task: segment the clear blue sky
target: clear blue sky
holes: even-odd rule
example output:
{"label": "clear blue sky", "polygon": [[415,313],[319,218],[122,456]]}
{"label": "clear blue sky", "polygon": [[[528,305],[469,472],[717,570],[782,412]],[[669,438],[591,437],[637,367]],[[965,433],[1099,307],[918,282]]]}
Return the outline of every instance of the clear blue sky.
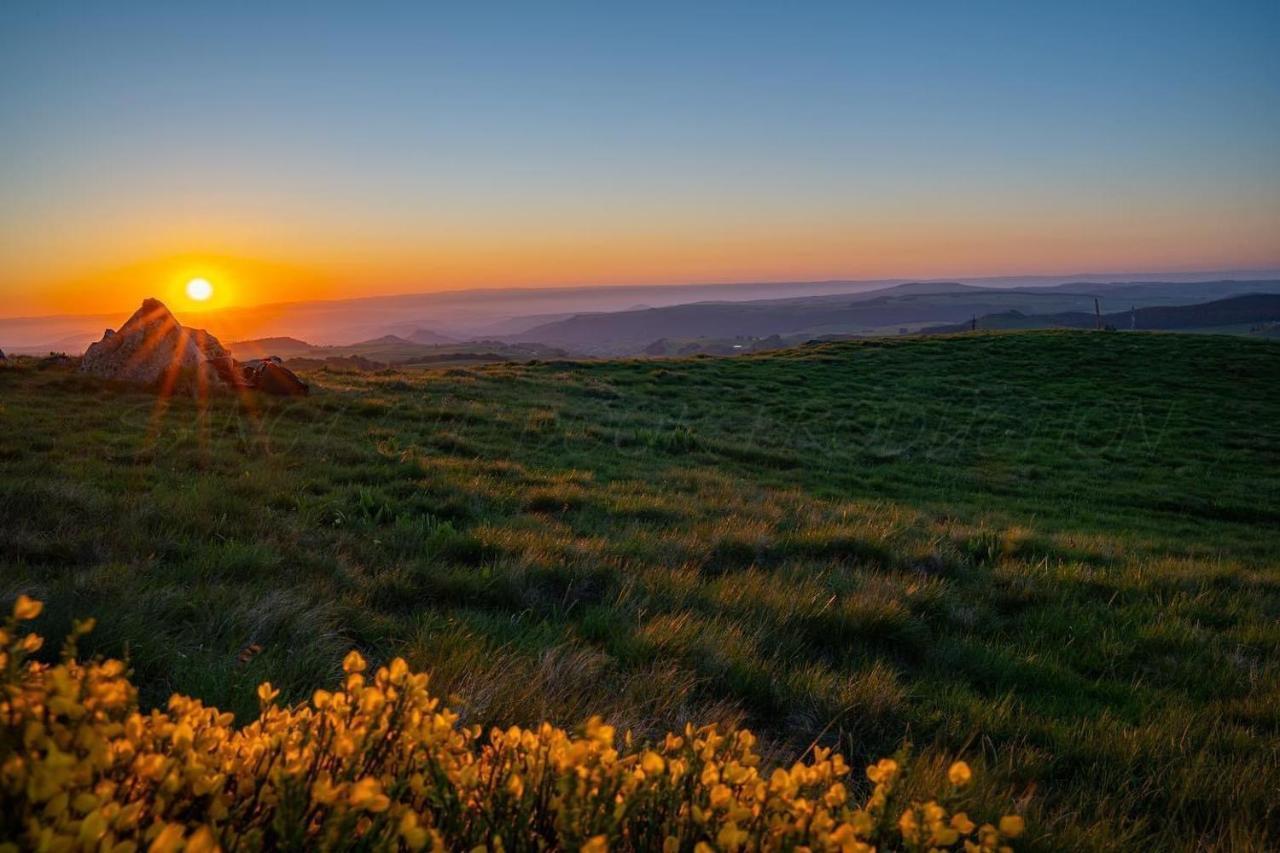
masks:
{"label": "clear blue sky", "polygon": [[[18,0],[0,6],[0,299],[34,302],[90,277],[179,255],[278,265],[339,290],[414,289],[455,285],[986,273],[1280,264],[1280,2],[1128,3],[707,4],[71,3]],[[262,285],[289,289],[282,273]]]}

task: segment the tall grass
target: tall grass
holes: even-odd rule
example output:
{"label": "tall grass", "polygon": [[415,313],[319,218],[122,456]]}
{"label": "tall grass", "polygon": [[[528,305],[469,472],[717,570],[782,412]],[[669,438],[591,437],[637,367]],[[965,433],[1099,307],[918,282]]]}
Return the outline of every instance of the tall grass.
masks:
{"label": "tall grass", "polygon": [[1119,846],[1264,848],[1278,842],[1275,790],[1280,789],[1280,549],[1273,531],[1280,521],[1280,350],[1263,342],[1208,337],[1036,333],[824,346],[743,358],[529,365],[379,374],[311,374],[317,393],[306,401],[176,400],[157,417],[153,399],[25,365],[0,371],[0,595],[37,594],[48,602],[39,628],[57,635],[83,614],[100,620],[84,650],[129,658],[144,707],[160,707],[175,690],[250,718],[265,679],[292,702],[341,677],[336,663],[352,645],[376,661],[403,656],[473,725],[574,725],[594,712],[646,739],[706,722],[751,727],[767,760],[788,763],[816,742],[863,764],[911,743],[919,766],[934,766],[959,752],[981,773],[969,794],[990,814],[1019,806],[1034,829],[1029,846],[1095,849]]}

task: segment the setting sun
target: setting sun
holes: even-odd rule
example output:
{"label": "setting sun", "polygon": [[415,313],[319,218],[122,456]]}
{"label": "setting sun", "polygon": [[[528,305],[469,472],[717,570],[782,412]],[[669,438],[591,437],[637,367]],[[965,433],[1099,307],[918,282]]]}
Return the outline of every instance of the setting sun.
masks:
{"label": "setting sun", "polygon": [[207,300],[213,295],[213,288],[210,282],[203,278],[194,278],[187,282],[185,289],[187,296],[193,300],[202,302]]}

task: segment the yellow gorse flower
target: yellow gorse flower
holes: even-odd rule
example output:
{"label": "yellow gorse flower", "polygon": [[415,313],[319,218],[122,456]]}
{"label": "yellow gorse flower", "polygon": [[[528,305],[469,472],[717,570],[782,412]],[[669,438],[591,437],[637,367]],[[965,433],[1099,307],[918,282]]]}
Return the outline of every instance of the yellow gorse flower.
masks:
{"label": "yellow gorse flower", "polygon": [[18,596],[12,611],[13,618],[20,621],[36,619],[39,616],[43,608],[42,602],[34,600],[24,594]]}
{"label": "yellow gorse flower", "polygon": [[[689,727],[657,744],[618,744],[614,727],[592,717],[578,735],[545,723],[533,729],[467,727],[427,691],[427,675],[412,672],[400,658],[373,672],[357,651],[345,657],[343,689],[315,692],[310,702],[282,708],[270,683],[259,687],[260,715],[246,726],[235,729],[231,715],[176,694],[164,709],[142,714],[124,664],[115,660],[79,662],[69,653],[55,666],[28,659],[39,643],[17,635],[17,620],[37,617],[41,603],[22,596],[0,633],[0,850],[212,851],[284,847],[430,850],[531,848],[688,851],[797,849],[863,852],[904,848],[1002,851],[1025,830],[1022,818],[1010,814],[977,828],[964,812],[951,813],[939,802],[899,804],[894,791],[903,769],[895,759],[883,759],[865,770],[873,788],[864,801],[850,795],[855,782],[841,755],[818,747],[807,762],[763,770],[751,732]],[[972,779],[969,766],[957,761],[946,774],[954,789]]]}
{"label": "yellow gorse flower", "polygon": [[999,832],[1003,835],[1009,838],[1016,838],[1022,834],[1025,828],[1024,820],[1019,816],[1013,815],[1009,815],[1001,818],[999,822]]}

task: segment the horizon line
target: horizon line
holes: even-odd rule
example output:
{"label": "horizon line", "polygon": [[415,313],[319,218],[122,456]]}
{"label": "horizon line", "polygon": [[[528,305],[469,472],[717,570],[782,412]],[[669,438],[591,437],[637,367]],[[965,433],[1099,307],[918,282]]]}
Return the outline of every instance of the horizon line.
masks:
{"label": "horizon line", "polygon": [[[285,308],[291,306],[391,300],[422,296],[453,296],[469,294],[557,293],[658,288],[720,288],[769,286],[885,284],[890,286],[916,283],[927,284],[1006,281],[1032,279],[1054,279],[1060,284],[1090,284],[1159,283],[1159,281],[1145,282],[1125,277],[1166,275],[1183,277],[1207,276],[1203,279],[1192,279],[1181,283],[1264,280],[1268,277],[1280,277],[1280,263],[1275,266],[1241,269],[1209,269],[1114,272],[1037,273],[964,276],[795,279],[773,279],[705,282],[689,281],[611,284],[556,285],[498,285],[315,299],[307,299],[234,305],[205,309],[184,309],[184,314],[199,316],[254,309]],[[83,314],[67,313],[24,315],[0,315],[2,322],[33,321],[75,317],[94,318],[109,317],[129,308]]]}

